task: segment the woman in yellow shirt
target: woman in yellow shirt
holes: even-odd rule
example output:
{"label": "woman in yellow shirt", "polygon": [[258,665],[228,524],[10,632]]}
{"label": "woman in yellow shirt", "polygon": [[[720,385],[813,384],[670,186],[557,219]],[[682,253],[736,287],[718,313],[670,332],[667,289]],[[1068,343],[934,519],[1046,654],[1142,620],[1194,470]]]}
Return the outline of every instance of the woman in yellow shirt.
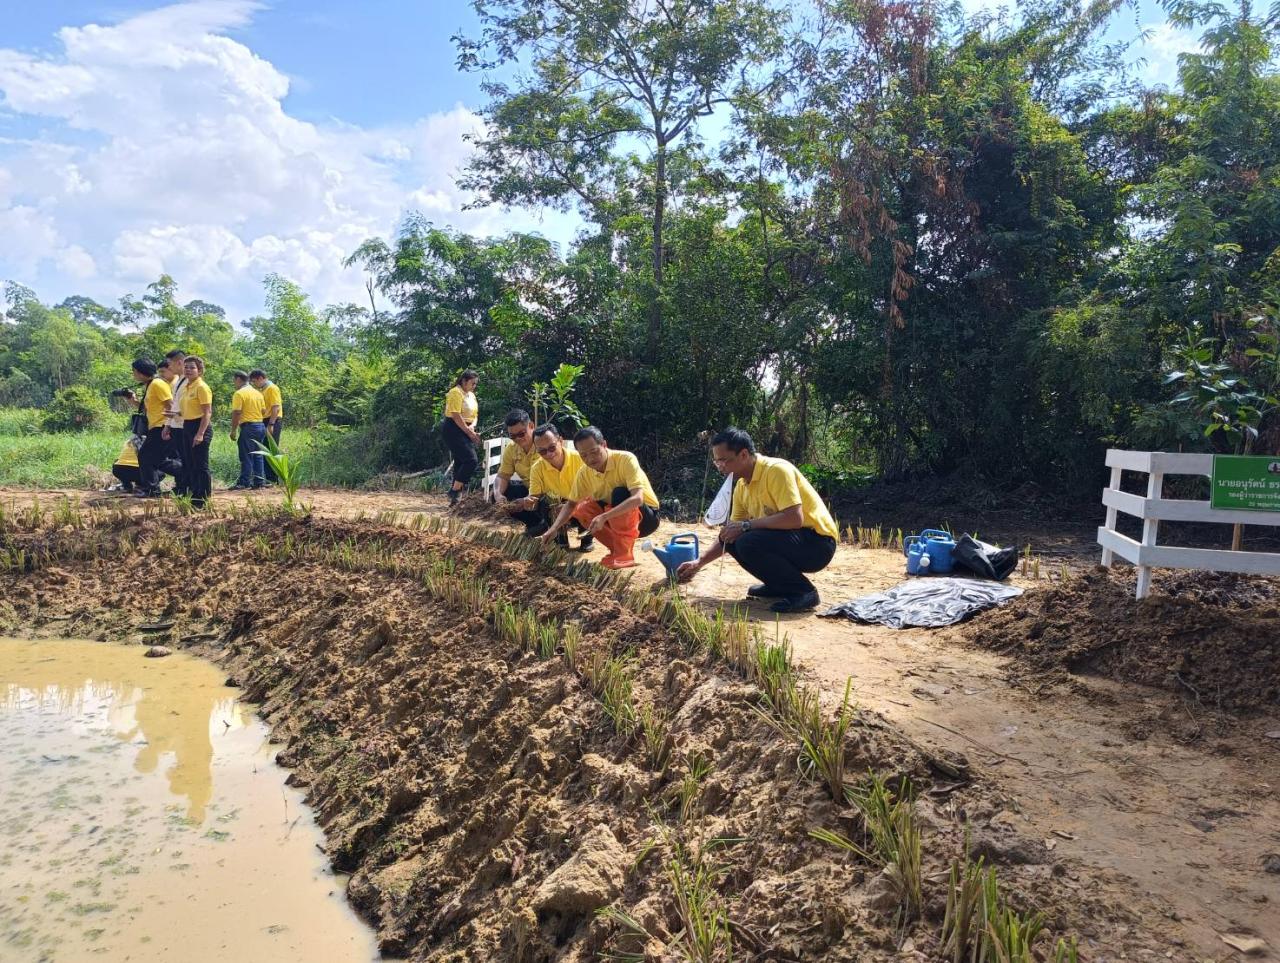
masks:
{"label": "woman in yellow shirt", "polygon": [[456,504],[479,463],[475,447],[481,440],[475,429],[478,419],[478,405],[474,392],[478,379],[478,372],[467,368],[459,377],[446,395],[442,431],[445,443],[453,456],[453,481],[449,496],[450,505]]}
{"label": "woman in yellow shirt", "polygon": [[177,491],[191,496],[193,506],[203,508],[211,494],[212,482],[209,466],[209,455],[212,437],[211,420],[213,395],[210,387],[203,379],[205,364],[199,356],[186,356],[184,363],[185,386],[178,404],[182,421],[181,447],[184,470]]}
{"label": "woman in yellow shirt", "polygon": [[[172,398],[172,390],[167,382],[157,376],[157,365],[148,359],[139,357],[132,364],[132,375],[137,383],[145,386],[143,396],[139,404],[139,414],[146,414],[147,431],[138,454],[140,477],[140,489],[135,494],[139,497],[159,497],[161,493],[159,487],[162,475],[161,465],[165,461],[168,447],[163,437],[167,404]],[[139,399],[131,391],[127,397],[134,401]]]}

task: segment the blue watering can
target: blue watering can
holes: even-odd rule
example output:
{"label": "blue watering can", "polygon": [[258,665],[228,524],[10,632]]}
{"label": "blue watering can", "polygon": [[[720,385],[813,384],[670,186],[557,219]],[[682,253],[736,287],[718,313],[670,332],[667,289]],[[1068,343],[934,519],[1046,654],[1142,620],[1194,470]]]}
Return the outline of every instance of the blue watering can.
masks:
{"label": "blue watering can", "polygon": [[652,546],[652,551],[664,567],[670,577],[674,578],[678,567],[685,562],[696,560],[700,553],[700,544],[698,536],[692,532],[685,532],[674,535],[668,542],[665,547]]}
{"label": "blue watering can", "polygon": [[932,529],[927,529],[916,535],[907,536],[903,541],[903,549],[907,559],[907,575],[948,574],[953,570],[953,553],[956,543],[947,531]]}

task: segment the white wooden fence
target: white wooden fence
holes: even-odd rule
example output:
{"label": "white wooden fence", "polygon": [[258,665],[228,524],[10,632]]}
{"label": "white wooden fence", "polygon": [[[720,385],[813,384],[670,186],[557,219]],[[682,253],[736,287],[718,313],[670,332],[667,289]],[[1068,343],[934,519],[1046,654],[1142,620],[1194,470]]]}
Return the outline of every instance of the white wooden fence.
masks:
{"label": "white wooden fence", "polygon": [[492,499],[503,450],[506,446],[513,443],[510,437],[503,436],[484,440],[482,444],[482,468],[481,489],[486,500]]}
{"label": "white wooden fence", "polygon": [[[486,499],[492,499],[497,479],[497,474],[501,461],[502,453],[506,446],[514,443],[510,437],[505,436],[484,440],[481,445],[482,451],[482,466],[481,489]],[[574,444],[569,438],[563,438],[561,444],[566,451],[575,451]],[[530,479],[521,479],[527,484]]]}
{"label": "white wooden fence", "polygon": [[[1202,549],[1157,545],[1158,528],[1160,521],[1169,521],[1280,526],[1280,512],[1213,509],[1208,501],[1162,498],[1163,479],[1167,475],[1212,475],[1213,455],[1113,450],[1107,451],[1106,464],[1111,470],[1110,486],[1103,490],[1103,503],[1107,508],[1105,525],[1098,529],[1098,543],[1103,547],[1101,564],[1110,568],[1116,554],[1132,563],[1138,568],[1136,598],[1143,599],[1149,594],[1152,568],[1170,568],[1258,574],[1280,574],[1280,553],[1271,553]],[[1143,472],[1148,476],[1146,497],[1121,491],[1123,471]],[[1143,519],[1141,542],[1118,533],[1116,525],[1118,512]]]}

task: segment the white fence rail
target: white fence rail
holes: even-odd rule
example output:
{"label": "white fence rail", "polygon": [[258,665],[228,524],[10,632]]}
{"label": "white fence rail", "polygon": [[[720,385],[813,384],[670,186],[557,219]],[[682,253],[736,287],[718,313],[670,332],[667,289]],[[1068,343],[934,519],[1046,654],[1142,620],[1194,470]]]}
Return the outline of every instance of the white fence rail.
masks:
{"label": "white fence rail", "polygon": [[481,489],[486,499],[492,499],[497,477],[497,472],[500,465],[503,449],[513,441],[508,437],[485,439],[482,443],[482,468]]}
{"label": "white fence rail", "polygon": [[[486,499],[493,499],[497,476],[501,461],[502,453],[506,446],[514,443],[511,438],[503,436],[484,440],[482,444],[482,465],[481,489]],[[567,438],[562,440],[562,447],[567,451],[574,451],[575,447],[571,440]],[[520,479],[527,484],[530,479]]]}
{"label": "white fence rail", "polygon": [[[1142,599],[1149,595],[1152,568],[1170,568],[1258,574],[1280,574],[1280,553],[1271,553],[1202,549],[1157,545],[1159,522],[1169,521],[1280,526],[1280,512],[1268,512],[1213,509],[1208,501],[1162,498],[1163,480],[1166,475],[1212,475],[1213,455],[1113,450],[1107,451],[1106,464],[1111,470],[1110,486],[1103,490],[1103,503],[1107,508],[1105,525],[1098,529],[1097,541],[1103,547],[1101,564],[1109,568],[1117,555],[1133,563],[1138,569],[1136,597]],[[1121,491],[1122,473],[1127,470],[1148,475],[1146,497]],[[1137,541],[1116,531],[1117,518],[1120,512],[1143,520],[1142,539]]]}

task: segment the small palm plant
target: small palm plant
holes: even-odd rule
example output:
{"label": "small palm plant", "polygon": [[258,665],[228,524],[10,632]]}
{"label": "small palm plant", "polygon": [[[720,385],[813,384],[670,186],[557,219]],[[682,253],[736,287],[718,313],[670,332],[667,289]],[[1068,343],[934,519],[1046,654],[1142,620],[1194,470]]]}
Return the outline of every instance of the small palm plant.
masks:
{"label": "small palm plant", "polygon": [[272,435],[268,434],[265,439],[266,445],[258,443],[265,459],[278,479],[283,492],[285,510],[291,514],[308,511],[307,507],[296,502],[296,496],[300,486],[301,466],[300,459],[291,457],[282,451]]}

